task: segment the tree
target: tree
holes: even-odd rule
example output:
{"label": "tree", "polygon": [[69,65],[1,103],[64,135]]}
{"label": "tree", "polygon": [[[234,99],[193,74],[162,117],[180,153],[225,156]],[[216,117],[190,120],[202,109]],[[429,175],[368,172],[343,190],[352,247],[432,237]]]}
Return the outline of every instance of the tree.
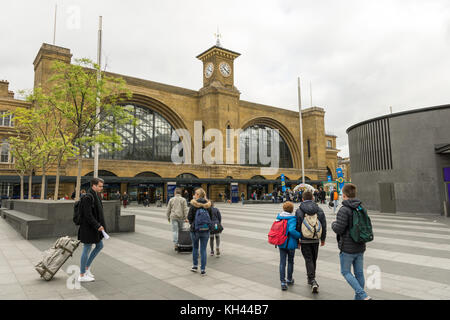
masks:
{"label": "tree", "polygon": [[[103,72],[99,82],[96,77],[100,67],[88,59],[75,59],[75,63],[71,64],[55,61],[52,67],[54,74],[48,81],[49,86],[47,99],[48,105],[61,114],[62,118],[65,119],[65,130],[72,134],[67,141],[74,146],[78,165],[75,200],[79,199],[81,183],[82,157],[89,147],[99,143],[103,149],[121,149],[121,137],[117,134],[116,127],[128,123],[137,124],[137,119],[120,104],[131,97],[131,92],[126,87],[125,81],[121,78],[108,76]],[[100,113],[96,113],[97,105],[100,105]]]}
{"label": "tree", "polygon": [[[46,174],[49,168],[56,163],[57,167],[54,200],[58,200],[59,179],[61,163],[71,156],[74,156],[74,147],[70,141],[73,139],[73,133],[69,130],[65,124],[64,118],[60,112],[53,107],[51,100],[51,96],[44,94],[42,88],[37,86],[31,94],[27,95],[27,100],[32,104],[32,112],[24,113],[19,109],[16,113],[16,118],[21,126],[28,126],[29,123],[32,127],[27,130],[32,133],[34,137],[34,142],[38,147],[38,157],[39,167],[42,171],[41,196],[41,200],[45,199],[45,192]],[[31,121],[23,121],[26,117],[30,117]]]}
{"label": "tree", "polygon": [[38,146],[34,142],[31,135],[27,131],[18,132],[18,135],[14,137],[9,137],[8,141],[9,141],[11,153],[12,156],[15,160],[14,167],[16,171],[20,177],[20,199],[23,200],[24,198],[24,177],[27,172],[29,173],[29,188],[28,199],[32,199],[32,180],[33,172],[37,165]]}

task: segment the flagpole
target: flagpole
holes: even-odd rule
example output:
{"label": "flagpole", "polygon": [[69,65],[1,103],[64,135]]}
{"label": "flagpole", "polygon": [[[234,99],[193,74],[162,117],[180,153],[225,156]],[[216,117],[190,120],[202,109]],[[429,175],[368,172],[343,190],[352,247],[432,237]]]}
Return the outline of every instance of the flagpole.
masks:
{"label": "flagpole", "polygon": [[304,161],[303,142],[303,136],[302,121],[302,117],[301,98],[300,79],[300,77],[298,77],[298,101],[299,113],[300,131],[300,135],[301,155],[302,175],[302,181],[303,185],[305,182],[304,165]]}
{"label": "flagpole", "polygon": [[54,24],[54,30],[53,41],[53,45],[55,45],[56,35],[56,28],[57,12],[57,4],[55,4],[55,9]]}
{"label": "flagpole", "polygon": [[[98,41],[97,64],[98,64],[97,79],[97,83],[99,83],[101,79],[101,60],[102,38],[102,16],[99,16],[99,20]],[[99,146],[98,142],[96,142],[94,148],[94,178],[98,178],[98,170],[99,150]],[[96,124],[97,133],[100,127],[100,124],[98,120],[99,115],[100,111],[100,98],[98,93],[97,95],[96,118],[97,123]]]}

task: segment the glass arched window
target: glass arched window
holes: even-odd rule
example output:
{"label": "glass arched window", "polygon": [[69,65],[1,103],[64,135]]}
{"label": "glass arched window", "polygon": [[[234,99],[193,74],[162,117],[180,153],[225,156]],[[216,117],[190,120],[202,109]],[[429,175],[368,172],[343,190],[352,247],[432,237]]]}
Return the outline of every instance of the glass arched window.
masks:
{"label": "glass arched window", "polygon": [[[117,175],[109,171],[105,170],[98,170],[98,175],[99,177],[114,176],[116,177]],[[85,175],[86,176],[94,176],[94,172],[92,171]]]}
{"label": "glass arched window", "polygon": [[[262,164],[261,160],[261,156],[259,153],[259,147],[261,143],[264,151],[265,149],[267,157],[271,158],[271,145],[274,129],[271,128],[264,125],[253,125],[244,130],[240,135],[240,153],[241,165],[252,166],[258,166],[262,167],[272,165],[270,164]],[[279,168],[293,168],[293,163],[290,151],[285,141],[281,135],[279,135]],[[251,146],[253,149],[255,155],[251,156]],[[260,141],[260,137],[264,138]]]}
{"label": "glass arched window", "polygon": [[184,173],[179,175],[175,178],[191,179],[198,179],[198,177],[190,173]]}
{"label": "glass arched window", "polygon": [[9,142],[5,139],[2,139],[0,145],[0,163],[11,163],[10,146]]}
{"label": "glass arched window", "polygon": [[148,177],[161,178],[161,176],[153,172],[142,172],[134,176],[137,177]]}
{"label": "glass arched window", "polygon": [[[171,161],[171,153],[174,146],[180,142],[180,138],[178,141],[171,141],[172,134],[175,130],[167,120],[160,114],[150,109],[136,105],[130,104],[123,107],[136,118],[140,120],[135,128],[132,124],[128,124],[117,126],[114,125],[114,121],[111,121],[112,125],[120,136],[122,141],[122,150],[111,151],[104,148],[100,147],[99,154],[99,159],[130,160],[155,161]],[[90,147],[87,153],[87,157],[94,158],[94,147]],[[110,127],[105,130],[113,130]]]}

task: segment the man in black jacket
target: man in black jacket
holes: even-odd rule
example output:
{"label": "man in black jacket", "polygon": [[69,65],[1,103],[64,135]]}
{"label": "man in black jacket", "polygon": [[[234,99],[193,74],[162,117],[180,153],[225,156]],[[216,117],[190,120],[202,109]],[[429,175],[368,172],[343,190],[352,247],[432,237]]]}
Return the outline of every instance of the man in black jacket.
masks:
{"label": "man in black jacket", "polygon": [[[371,299],[364,290],[364,283],[365,285],[363,266],[363,258],[366,247],[365,243],[357,243],[350,237],[350,230],[353,220],[353,210],[357,208],[362,202],[356,198],[356,186],[353,184],[347,184],[342,188],[343,198],[342,206],[337,213],[336,220],[332,222],[332,229],[337,235],[338,246],[340,251],[341,274],[355,291],[355,300],[371,300]],[[351,272],[351,267],[353,264],[354,276]]]}
{"label": "man in black jacket", "polygon": [[313,293],[318,293],[319,286],[316,280],[315,280],[316,264],[318,256],[319,247],[319,243],[324,247],[327,230],[327,224],[325,215],[323,211],[313,200],[313,195],[311,191],[305,191],[302,196],[304,200],[296,211],[297,223],[297,230],[301,233],[301,227],[305,218],[305,214],[310,216],[316,214],[319,221],[322,227],[322,233],[320,239],[308,239],[303,236],[300,239],[300,246],[305,262],[308,280],[308,283],[311,287]]}
{"label": "man in black jacket", "polygon": [[[94,178],[91,182],[91,187],[86,194],[79,200],[81,201],[80,205],[81,217],[80,226],[78,232],[78,239],[84,244],[81,259],[79,282],[90,282],[95,280],[93,275],[90,270],[90,267],[94,259],[104,246],[102,242],[103,236],[102,231],[106,231],[105,219],[104,218],[102,201],[99,194],[103,189],[104,180],[100,178]],[[95,244],[95,249],[90,253],[93,244]]]}

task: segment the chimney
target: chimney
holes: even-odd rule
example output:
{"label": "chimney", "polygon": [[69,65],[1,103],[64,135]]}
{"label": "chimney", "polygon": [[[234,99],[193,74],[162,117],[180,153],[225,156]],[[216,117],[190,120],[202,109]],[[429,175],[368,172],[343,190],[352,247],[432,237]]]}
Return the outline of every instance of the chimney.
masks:
{"label": "chimney", "polygon": [[15,92],[7,90],[9,89],[9,82],[6,80],[0,80],[0,97],[3,98],[14,98],[14,93]]}

